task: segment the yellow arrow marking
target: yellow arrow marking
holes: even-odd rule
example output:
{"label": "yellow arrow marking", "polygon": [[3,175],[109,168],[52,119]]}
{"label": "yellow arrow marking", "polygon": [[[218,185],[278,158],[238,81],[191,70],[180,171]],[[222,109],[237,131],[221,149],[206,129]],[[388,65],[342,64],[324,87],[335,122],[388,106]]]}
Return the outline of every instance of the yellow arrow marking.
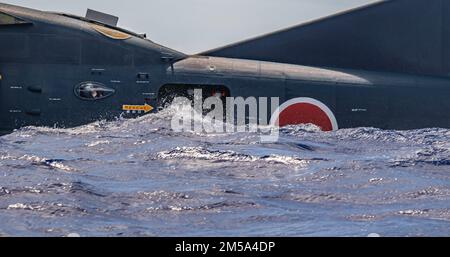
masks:
{"label": "yellow arrow marking", "polygon": [[124,110],[122,111],[142,111],[146,113],[147,113],[153,110],[154,108],[151,106],[147,104],[143,105],[123,105],[122,109]]}

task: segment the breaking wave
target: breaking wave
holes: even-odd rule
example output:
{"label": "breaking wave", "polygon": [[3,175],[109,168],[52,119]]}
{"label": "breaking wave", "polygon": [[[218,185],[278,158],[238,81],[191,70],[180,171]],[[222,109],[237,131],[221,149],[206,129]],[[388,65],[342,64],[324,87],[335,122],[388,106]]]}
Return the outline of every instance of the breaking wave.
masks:
{"label": "breaking wave", "polygon": [[131,120],[101,121],[71,129],[31,127],[21,129],[0,138],[0,220],[0,235],[17,235],[64,236],[75,233],[82,236],[137,236],[148,235],[171,236],[189,235],[310,236],[364,236],[371,233],[394,236],[415,235],[448,235],[450,216],[450,130],[434,128],[410,131],[386,131],[373,128],[346,129],[335,132],[324,133],[312,125],[282,127],[279,142],[263,143],[257,133],[204,134],[191,131],[176,133],[170,128],[171,118],[175,110],[170,108],[162,112]]}

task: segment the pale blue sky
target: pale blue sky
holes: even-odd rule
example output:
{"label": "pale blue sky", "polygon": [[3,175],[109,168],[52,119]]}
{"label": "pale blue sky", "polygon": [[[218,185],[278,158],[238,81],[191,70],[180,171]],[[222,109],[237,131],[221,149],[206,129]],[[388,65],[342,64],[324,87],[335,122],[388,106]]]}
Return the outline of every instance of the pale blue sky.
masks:
{"label": "pale blue sky", "polygon": [[123,1],[103,0],[0,0],[2,2],[44,10],[65,12],[84,16],[87,8],[110,13],[120,17],[119,25],[139,33],[147,33],[148,37],[156,42],[189,54],[196,53],[280,29],[348,9],[370,3],[377,0],[175,0],[129,0]]}

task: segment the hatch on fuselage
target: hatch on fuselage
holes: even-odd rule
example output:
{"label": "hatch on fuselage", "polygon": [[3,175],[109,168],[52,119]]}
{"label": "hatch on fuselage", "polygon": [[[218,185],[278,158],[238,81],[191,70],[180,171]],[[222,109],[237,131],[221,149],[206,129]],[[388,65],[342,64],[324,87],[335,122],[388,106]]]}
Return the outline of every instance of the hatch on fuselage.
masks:
{"label": "hatch on fuselage", "polygon": [[118,23],[119,19],[118,17],[108,14],[90,9],[87,9],[87,12],[85,17],[86,19],[98,22],[111,26],[116,27]]}

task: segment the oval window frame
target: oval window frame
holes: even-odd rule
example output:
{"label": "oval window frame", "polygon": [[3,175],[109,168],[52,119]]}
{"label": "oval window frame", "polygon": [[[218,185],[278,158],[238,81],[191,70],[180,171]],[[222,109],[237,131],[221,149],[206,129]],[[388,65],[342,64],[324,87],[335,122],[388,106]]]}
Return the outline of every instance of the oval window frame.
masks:
{"label": "oval window frame", "polygon": [[[116,93],[116,89],[112,88],[109,87],[103,84],[103,83],[91,81],[87,81],[77,84],[74,88],[74,93],[76,96],[78,98],[84,101],[96,101],[103,100],[107,98],[111,97]],[[102,88],[110,90],[111,93],[97,98],[88,98],[82,97],[79,89],[83,86],[88,84],[91,84],[102,87]]]}
{"label": "oval window frame", "polygon": [[101,26],[96,24],[90,24],[91,27],[96,31],[106,37],[116,40],[125,40],[131,38],[132,36],[124,32],[118,30],[112,29],[114,28],[109,28],[105,26]]}

